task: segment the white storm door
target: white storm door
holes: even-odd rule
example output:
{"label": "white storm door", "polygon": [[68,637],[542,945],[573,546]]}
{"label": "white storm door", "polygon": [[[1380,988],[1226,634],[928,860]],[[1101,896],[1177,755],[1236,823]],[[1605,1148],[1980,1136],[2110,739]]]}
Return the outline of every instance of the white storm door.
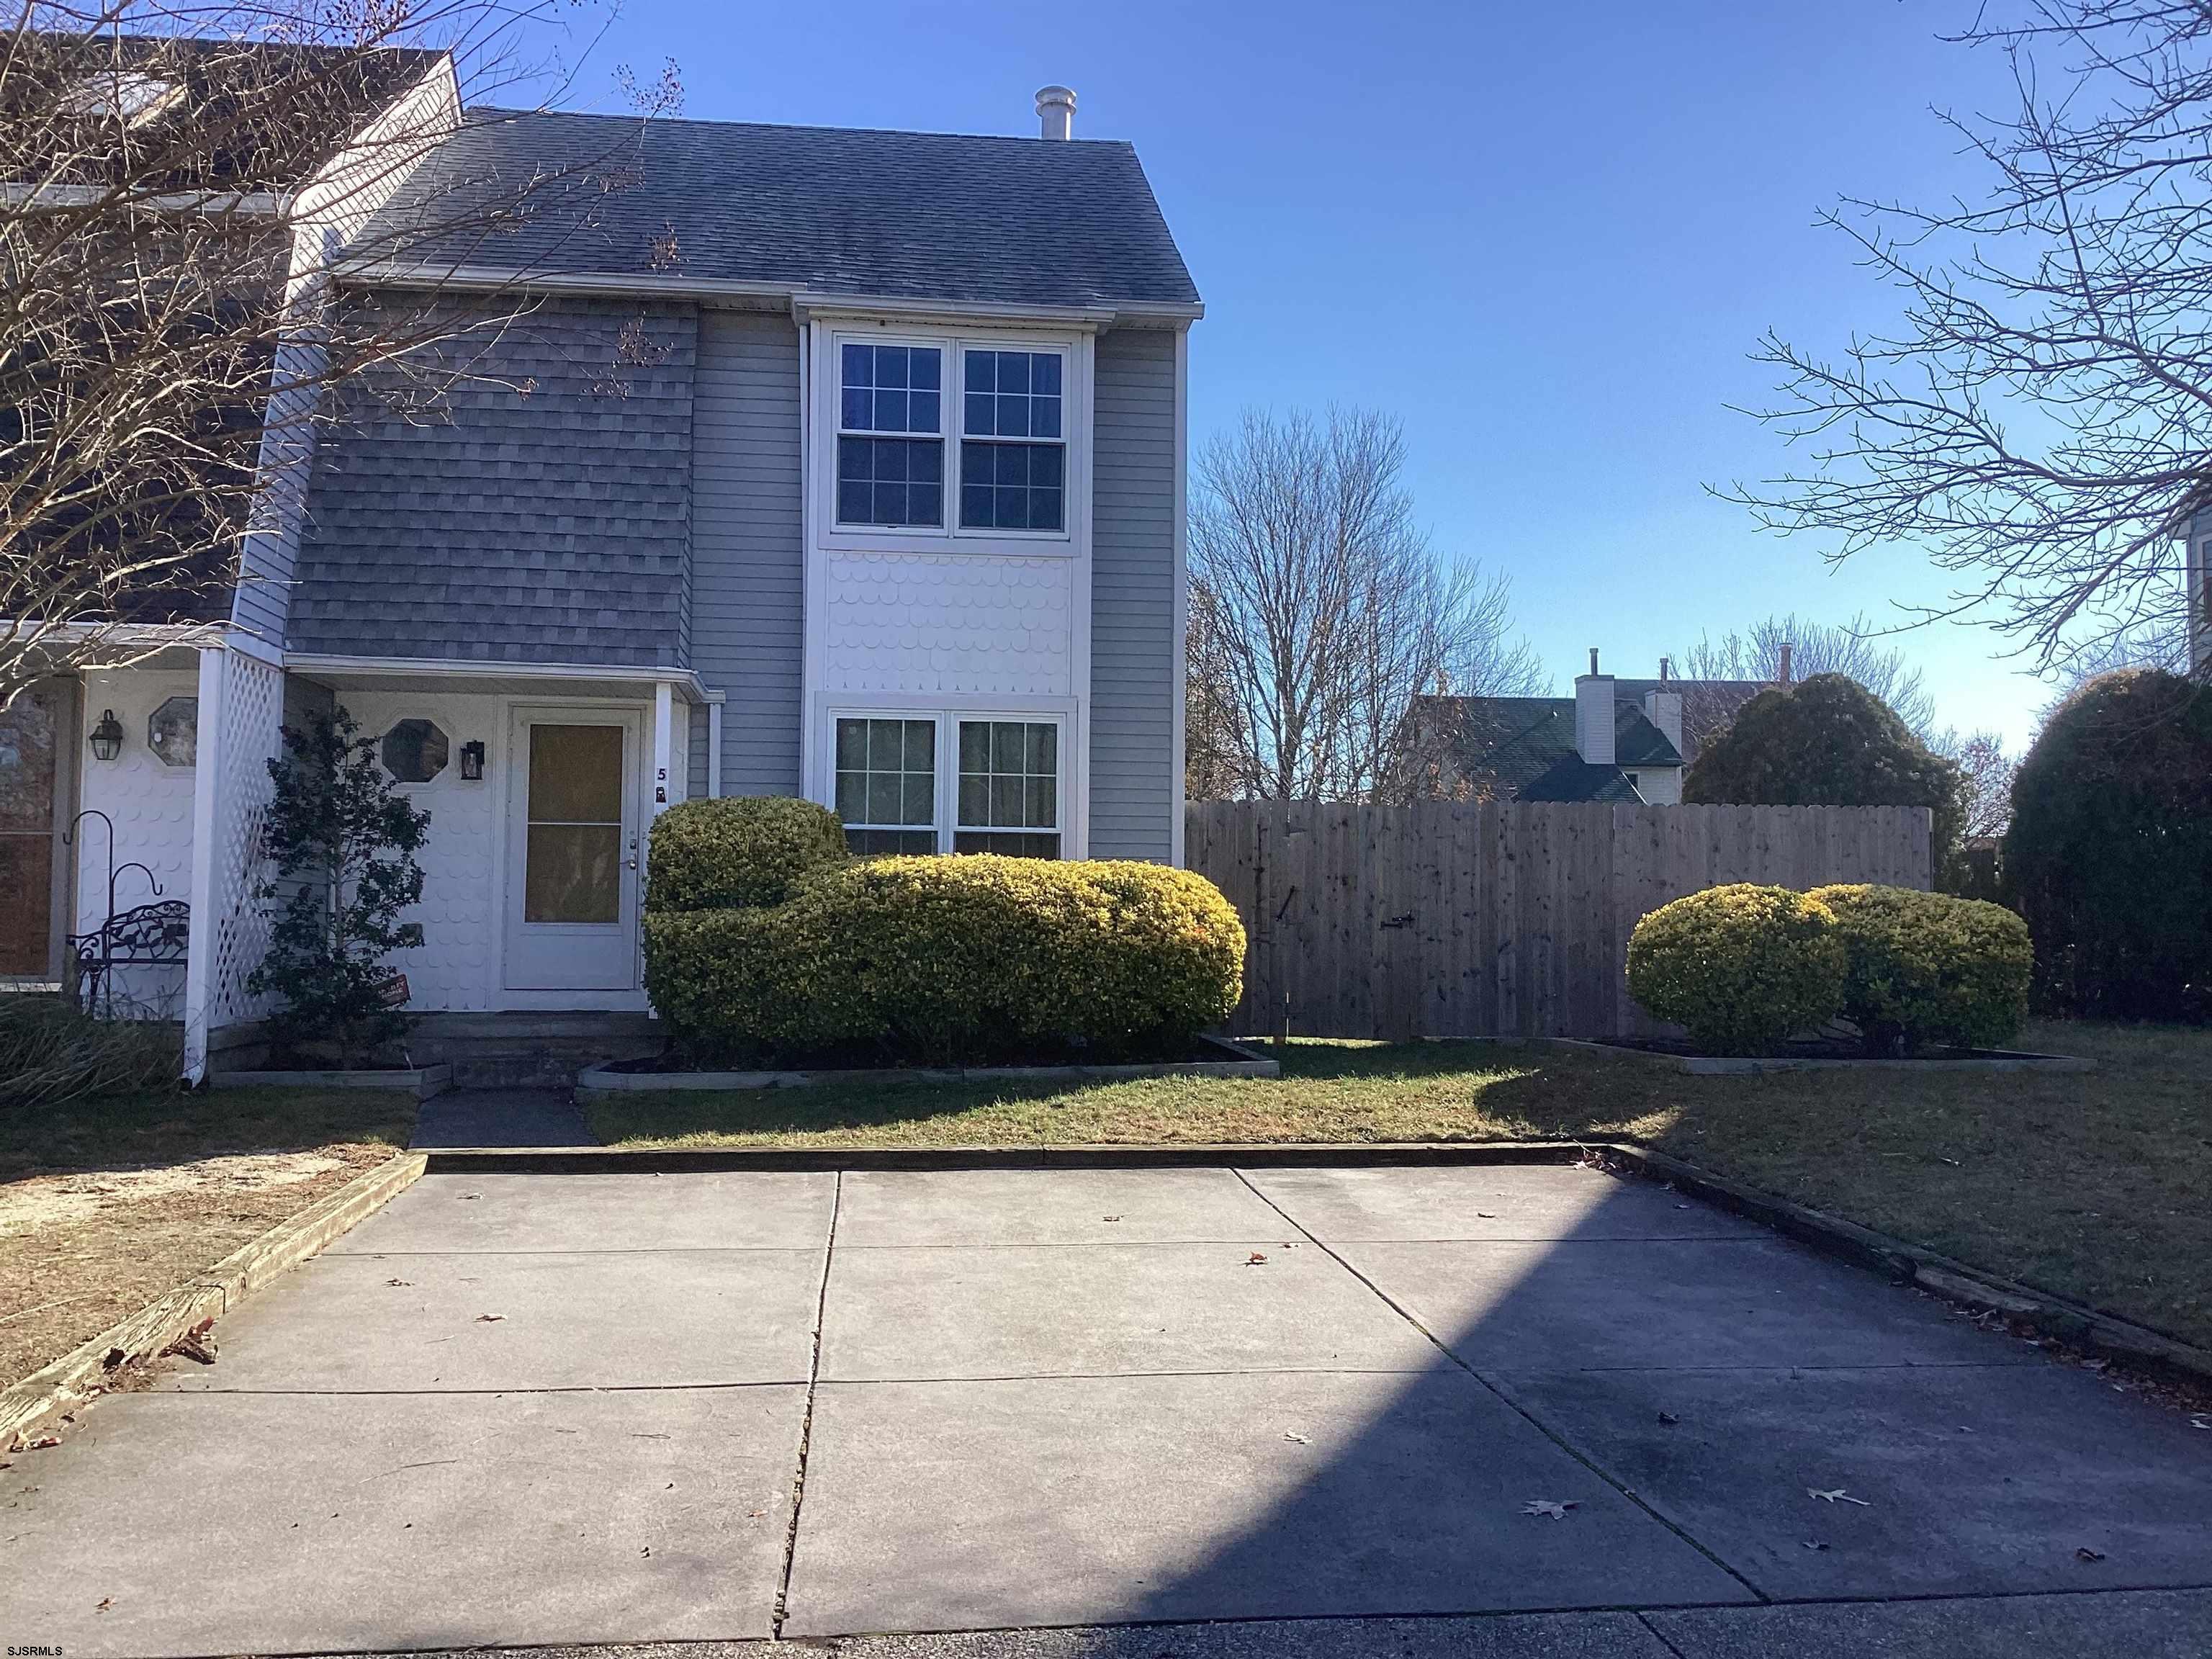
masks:
{"label": "white storm door", "polygon": [[642,715],[635,713],[582,709],[518,709],[509,740],[508,844],[505,906],[505,985],[515,990],[629,991],[638,986],[639,769]]}

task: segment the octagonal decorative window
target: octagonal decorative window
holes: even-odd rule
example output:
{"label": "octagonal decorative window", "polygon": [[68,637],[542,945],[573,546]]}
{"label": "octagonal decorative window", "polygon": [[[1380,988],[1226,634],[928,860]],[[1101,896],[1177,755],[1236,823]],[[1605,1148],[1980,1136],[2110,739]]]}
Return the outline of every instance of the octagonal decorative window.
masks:
{"label": "octagonal decorative window", "polygon": [[179,696],[166,699],[153,713],[149,720],[148,741],[149,749],[166,766],[183,768],[195,766],[197,755],[197,696]]}
{"label": "octagonal decorative window", "polygon": [[404,784],[430,781],[444,769],[448,763],[449,741],[447,734],[433,720],[407,718],[394,724],[381,739],[381,757],[385,767],[395,780]]}

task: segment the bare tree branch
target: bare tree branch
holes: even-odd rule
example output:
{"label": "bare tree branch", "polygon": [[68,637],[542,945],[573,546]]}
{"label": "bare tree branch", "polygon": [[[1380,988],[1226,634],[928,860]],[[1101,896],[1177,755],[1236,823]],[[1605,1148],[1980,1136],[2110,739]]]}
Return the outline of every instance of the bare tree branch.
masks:
{"label": "bare tree branch", "polygon": [[1192,797],[1366,799],[1389,794],[1402,783],[1410,701],[1425,690],[1510,695],[1545,683],[1532,648],[1510,636],[1509,592],[1504,579],[1440,557],[1417,524],[1402,482],[1403,437],[1396,422],[1372,411],[1333,408],[1323,423],[1306,415],[1247,411],[1237,430],[1217,437],[1199,456],[1190,530],[1193,590],[1187,711],[1187,781]]}
{"label": "bare tree branch", "polygon": [[[560,0],[27,0],[0,40],[0,709],[30,683],[54,673],[125,666],[179,641],[204,637],[229,617],[234,586],[259,579],[253,545],[297,516],[314,427],[338,417],[337,387],[368,386],[404,410],[427,416],[456,383],[485,373],[483,345],[528,318],[525,282],[453,305],[432,275],[417,291],[338,300],[332,268],[502,234],[542,216],[581,228],[619,173],[618,156],[556,175],[422,192],[398,214],[392,198],[461,117],[459,98],[545,84],[534,53],[572,5]],[[642,94],[650,112],[675,95],[665,76]]]}
{"label": "bare tree branch", "polygon": [[1723,490],[1779,532],[1821,533],[1832,562],[1892,543],[1916,544],[1960,582],[1948,603],[1914,614],[1987,620],[2046,670],[2186,635],[2191,620],[2177,538],[2212,501],[2212,7],[2199,0],[2014,0],[1986,8],[1958,42],[2003,56],[2015,104],[2009,118],[1942,118],[1991,175],[1984,198],[1928,210],[1852,198],[1823,217],[1902,302],[1893,331],[1855,338],[1834,357],[1769,332],[1754,356],[1783,373],[1778,401],[1759,416],[1808,453],[1810,465],[1761,484]]}

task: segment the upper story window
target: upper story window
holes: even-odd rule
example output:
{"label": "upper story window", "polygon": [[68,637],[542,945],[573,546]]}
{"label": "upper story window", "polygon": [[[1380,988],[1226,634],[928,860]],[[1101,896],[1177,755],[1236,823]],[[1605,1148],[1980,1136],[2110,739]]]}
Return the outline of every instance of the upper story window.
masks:
{"label": "upper story window", "polygon": [[942,351],[937,347],[845,343],[841,349],[836,520],[840,525],[939,527],[943,525],[944,453],[942,405]]}
{"label": "upper story window", "polygon": [[968,349],[963,353],[963,442],[961,447],[960,522],[962,528],[1060,532],[1065,526],[1065,454],[1061,356],[1058,353]]}

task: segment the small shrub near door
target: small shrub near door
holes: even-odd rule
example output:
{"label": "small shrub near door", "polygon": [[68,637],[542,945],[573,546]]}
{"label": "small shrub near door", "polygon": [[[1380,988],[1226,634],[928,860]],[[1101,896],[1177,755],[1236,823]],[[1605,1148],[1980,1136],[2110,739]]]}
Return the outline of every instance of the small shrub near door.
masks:
{"label": "small shrub near door", "polygon": [[1833,913],[1817,900],[1782,888],[1743,884],[1713,888],[1673,902],[1645,915],[1638,924],[1628,945],[1627,983],[1636,1000],[1657,1018],[1684,1025],[1698,1048],[1715,1054],[1754,1055],[1768,1053],[1795,1035],[1833,1018],[1841,1003],[1847,958]]}
{"label": "small shrub near door", "polygon": [[1814,890],[1809,896],[1832,912],[1847,954],[1840,1012],[1859,1030],[1872,1053],[1909,1053],[1929,1042],[1990,1048],[2012,1037],[2026,1018],[2033,957],[2027,927],[2019,915],[1996,904],[1912,890],[1869,885],[1834,885]]}
{"label": "small shrub near door", "polygon": [[817,869],[843,863],[848,859],[845,833],[838,817],[817,803],[784,797],[730,797],[690,800],[672,806],[654,821],[651,832],[646,909],[660,913],[772,906],[783,902],[800,878]]}
{"label": "small shrub near door", "polygon": [[847,1054],[857,1060],[937,1063],[1030,1058],[1073,1047],[1098,1060],[1171,1048],[1226,1018],[1240,995],[1244,934],[1236,911],[1209,882],[1188,872],[1130,861],[1064,862],[981,855],[888,858],[831,865],[804,877],[778,906],[649,912],[646,919],[647,990],[681,1048],[702,1062],[750,1061]]}

